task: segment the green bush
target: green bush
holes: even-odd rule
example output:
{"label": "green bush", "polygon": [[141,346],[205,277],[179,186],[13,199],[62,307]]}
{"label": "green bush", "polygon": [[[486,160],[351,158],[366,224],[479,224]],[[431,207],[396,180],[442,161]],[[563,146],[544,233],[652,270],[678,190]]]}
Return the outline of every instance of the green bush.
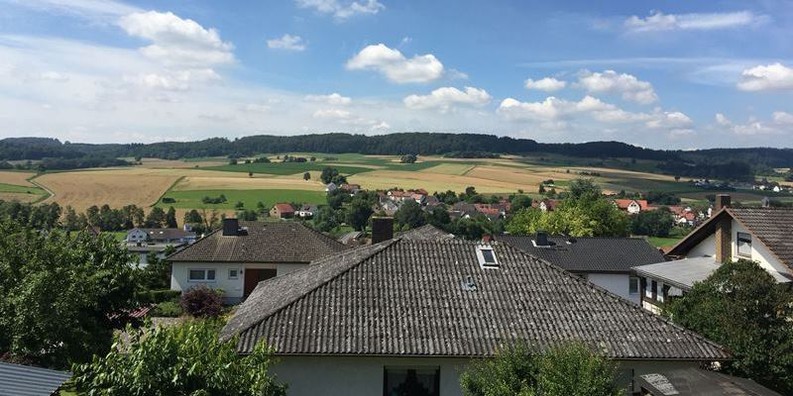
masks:
{"label": "green bush", "polygon": [[150,311],[149,316],[156,317],[178,317],[182,315],[183,311],[179,303],[172,301],[166,301],[158,304]]}
{"label": "green bush", "polygon": [[177,301],[181,295],[181,291],[168,289],[166,290],[150,290],[144,291],[139,293],[138,297],[141,303],[158,304],[163,302],[172,301]]}
{"label": "green bush", "polygon": [[166,203],[166,204],[170,203],[174,203],[177,201],[174,198],[170,197],[163,197],[162,199],[162,203]]}

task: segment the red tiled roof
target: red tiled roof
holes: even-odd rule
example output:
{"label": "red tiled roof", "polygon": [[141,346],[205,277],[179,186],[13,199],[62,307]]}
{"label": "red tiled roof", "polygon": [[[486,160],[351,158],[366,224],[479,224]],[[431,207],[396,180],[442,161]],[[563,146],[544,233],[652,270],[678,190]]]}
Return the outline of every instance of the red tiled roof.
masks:
{"label": "red tiled roof", "polygon": [[277,210],[281,213],[294,213],[294,208],[290,205],[292,204],[283,203],[279,203],[274,205]]}

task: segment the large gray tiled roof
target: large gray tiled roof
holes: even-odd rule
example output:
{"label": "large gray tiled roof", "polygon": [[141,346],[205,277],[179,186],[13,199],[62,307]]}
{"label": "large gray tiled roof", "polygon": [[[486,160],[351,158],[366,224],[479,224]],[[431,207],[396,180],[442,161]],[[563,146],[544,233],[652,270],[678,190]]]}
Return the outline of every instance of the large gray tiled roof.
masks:
{"label": "large gray tiled roof", "polygon": [[[571,340],[579,340],[601,349],[610,357],[626,359],[649,359],[718,360],[728,358],[722,348],[578,277],[510,246],[497,242],[492,244],[500,269],[482,269],[476,257],[476,243],[458,240],[411,240],[395,239],[328,257],[297,271],[262,282],[236,312],[222,332],[223,339],[239,334],[238,351],[249,354],[258,340],[264,340],[280,355],[317,355],[477,357],[492,355],[501,345],[517,340],[529,342],[539,348]],[[469,276],[476,288],[465,287]]]}
{"label": "large gray tiled roof", "polygon": [[743,225],[763,243],[779,260],[793,270],[793,210],[785,208],[727,208],[726,210],[740,223]]}
{"label": "large gray tiled roof", "polygon": [[400,233],[398,236],[403,239],[414,240],[423,240],[446,239],[453,239],[455,236],[432,225],[428,224]]}
{"label": "large gray tiled roof", "polygon": [[240,227],[247,228],[247,235],[229,236],[223,236],[220,230],[216,231],[168,258],[172,262],[184,261],[191,262],[287,262],[306,263],[349,248],[337,241],[297,222],[279,222],[269,223],[240,221]]}
{"label": "large gray tiled roof", "polygon": [[569,271],[580,272],[630,273],[633,266],[656,263],[665,261],[662,253],[643,239],[635,238],[581,237],[572,239],[565,237],[548,237],[555,244],[550,247],[535,247],[532,241],[535,236],[522,236],[504,235],[495,237],[498,240],[508,244]]}

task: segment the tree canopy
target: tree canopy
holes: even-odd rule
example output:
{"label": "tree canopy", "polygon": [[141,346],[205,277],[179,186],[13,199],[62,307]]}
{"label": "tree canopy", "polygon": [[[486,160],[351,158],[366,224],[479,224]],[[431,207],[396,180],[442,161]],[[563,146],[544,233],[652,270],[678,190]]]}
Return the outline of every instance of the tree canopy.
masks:
{"label": "tree canopy", "polygon": [[553,347],[542,353],[532,353],[531,349],[523,345],[512,346],[499,352],[495,358],[473,362],[461,376],[461,383],[465,396],[524,396],[547,395],[584,396],[597,395],[601,396],[622,395],[624,391],[615,385],[615,364],[582,344],[572,343]]}
{"label": "tree canopy", "polygon": [[135,292],[137,288],[137,278],[134,268],[130,266],[128,253],[109,235],[94,236],[87,233],[69,234],[59,230],[41,232],[4,219],[0,224],[0,286],[0,352],[7,359],[58,368],[67,368],[71,363],[88,361],[93,354],[103,354],[110,348],[112,327],[111,317],[135,306]]}
{"label": "tree canopy", "polygon": [[732,352],[734,360],[725,363],[725,371],[739,376],[748,377],[783,394],[793,394],[793,327],[789,324],[793,310],[793,293],[783,286],[778,285],[772,276],[755,262],[743,260],[722,265],[704,281],[697,284],[682,297],[671,301],[666,308],[666,313],[676,323],[695,331],[727,348]]}
{"label": "tree canopy", "polygon": [[215,320],[194,320],[177,326],[158,326],[135,330],[128,327],[129,340],[123,343],[117,340],[117,347],[104,357],[97,357],[90,363],[76,366],[74,381],[79,391],[94,395],[114,395],[123,396],[152,395],[156,396],[179,395],[275,396],[284,395],[287,387],[277,382],[268,372],[272,360],[264,343],[258,343],[251,354],[241,357],[236,353],[236,340],[223,342],[217,337],[222,324]]}

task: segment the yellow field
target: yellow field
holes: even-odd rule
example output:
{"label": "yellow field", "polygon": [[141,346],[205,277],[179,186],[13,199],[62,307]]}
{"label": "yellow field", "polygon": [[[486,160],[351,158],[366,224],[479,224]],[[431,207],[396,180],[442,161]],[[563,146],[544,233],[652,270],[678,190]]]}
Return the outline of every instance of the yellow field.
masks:
{"label": "yellow field", "polygon": [[140,168],[121,168],[115,169],[67,172],[46,174],[34,179],[54,194],[43,202],[56,202],[62,206],[70,205],[80,212],[93,205],[100,205],[107,204],[113,207],[119,207],[130,204],[146,207],[155,203],[164,192],[180,177],[179,173],[169,169],[165,170]]}
{"label": "yellow field", "polygon": [[532,191],[539,187],[539,184],[545,180],[551,179],[558,180],[566,180],[572,177],[570,174],[559,172],[544,168],[536,169],[523,169],[511,167],[489,166],[482,166],[480,165],[468,172],[466,176],[490,180],[494,180],[529,186]]}
{"label": "yellow field", "polygon": [[477,191],[485,193],[512,193],[520,189],[527,190],[531,185],[479,178],[475,177],[424,172],[400,171],[379,170],[379,171],[366,172],[353,175],[347,179],[352,183],[356,183],[367,189],[385,189],[394,187],[411,188],[424,188],[430,192],[451,190],[461,192],[468,186],[475,186]]}
{"label": "yellow field", "polygon": [[3,171],[0,171],[0,183],[24,186],[35,186],[27,180],[35,175],[35,173],[29,172]]}
{"label": "yellow field", "polygon": [[4,192],[0,192],[0,200],[7,201],[17,201],[25,203],[32,202],[38,200],[43,196],[36,194],[18,193]]}
{"label": "yellow field", "polygon": [[474,165],[467,164],[463,163],[445,163],[439,165],[421,170],[421,172],[441,174],[458,175],[464,175],[474,167]]}

